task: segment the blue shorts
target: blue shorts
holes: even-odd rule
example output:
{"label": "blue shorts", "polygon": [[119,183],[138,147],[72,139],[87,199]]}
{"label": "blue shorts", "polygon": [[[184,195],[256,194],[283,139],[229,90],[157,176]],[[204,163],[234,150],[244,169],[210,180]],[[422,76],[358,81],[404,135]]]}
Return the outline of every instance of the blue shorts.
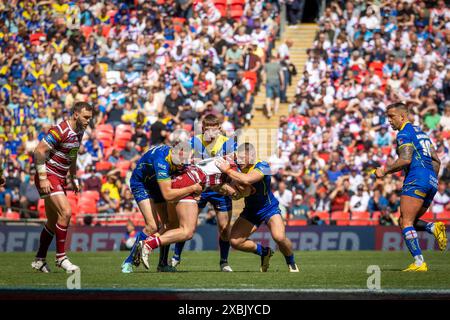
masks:
{"label": "blue shorts", "polygon": [[130,188],[133,195],[137,203],[141,202],[143,200],[152,199],[156,203],[161,203],[166,202],[162,194],[158,184],[156,181],[152,181],[152,183],[146,183],[142,182],[140,178],[132,175],[130,182]]}
{"label": "blue shorts", "polygon": [[230,197],[222,195],[222,194],[212,191],[206,191],[201,194],[201,198],[198,204],[199,209],[201,209],[205,208],[208,202],[212,204],[214,208],[217,212],[225,212],[232,211],[232,201]]}
{"label": "blue shorts", "polygon": [[272,216],[279,214],[281,215],[281,212],[278,205],[258,212],[256,214],[254,210],[244,208],[243,212],[240,215],[240,217],[245,219],[257,227],[259,227],[263,222],[267,224]]}
{"label": "blue shorts", "polygon": [[281,94],[280,95],[281,91],[280,86],[279,84],[266,84],[266,98],[272,99],[277,97],[279,98]]}
{"label": "blue shorts", "polygon": [[431,204],[434,197],[437,192],[438,185],[438,181],[434,173],[427,170],[420,170],[413,173],[409,173],[404,182],[402,190],[401,195],[404,195],[424,200],[422,207],[428,208]]}

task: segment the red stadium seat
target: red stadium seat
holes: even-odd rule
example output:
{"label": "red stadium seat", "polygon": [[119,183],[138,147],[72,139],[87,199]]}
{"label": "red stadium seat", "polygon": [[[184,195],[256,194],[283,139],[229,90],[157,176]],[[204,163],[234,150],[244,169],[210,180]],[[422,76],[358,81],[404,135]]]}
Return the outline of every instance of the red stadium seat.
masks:
{"label": "red stadium seat", "polygon": [[374,221],[378,222],[379,219],[382,213],[380,211],[376,211],[372,213],[372,218],[370,218]]}
{"label": "red stadium seat", "polygon": [[444,219],[449,219],[450,221],[450,211],[443,211],[442,213],[436,214],[436,218],[437,220]]}
{"label": "red stadium seat", "polygon": [[347,212],[336,211],[331,213],[331,220],[349,220],[350,218],[350,214],[351,213]]}
{"label": "red stadium seat", "polygon": [[428,220],[432,220],[436,219],[434,217],[433,211],[432,213],[429,209],[428,211],[423,214],[425,215],[422,215],[421,219]]}
{"label": "red stadium seat", "polygon": [[96,132],[105,132],[109,133],[114,134],[114,129],[112,125],[108,124],[101,124],[96,127]]}
{"label": "red stadium seat", "polygon": [[[113,165],[109,162],[105,161],[100,161],[96,163],[96,171],[100,172],[101,171],[107,171],[111,170],[112,166]],[[105,157],[106,159],[106,154]]]}
{"label": "red stadium seat", "polygon": [[288,220],[287,223],[288,226],[306,226],[307,224],[307,220],[295,219],[293,220]]}
{"label": "red stadium seat", "polygon": [[117,126],[115,130],[115,134],[116,136],[125,133],[123,132],[127,132],[133,134],[133,127],[130,125],[125,124],[121,124]]}
{"label": "red stadium seat", "polygon": [[102,36],[106,38],[110,37],[109,36],[110,30],[111,30],[111,26],[109,25],[104,24],[103,26],[102,24]]}
{"label": "red stadium seat", "polygon": [[20,214],[17,212],[7,212],[6,215],[6,219],[15,220],[20,220]]}
{"label": "red stadium seat", "polygon": [[38,204],[38,211],[39,217],[40,219],[44,219],[46,218],[45,207],[45,200],[43,199],[39,199]]}
{"label": "red stadium seat", "polygon": [[88,190],[86,191],[82,191],[84,192],[80,193],[79,199],[82,198],[86,198],[96,202],[98,202],[100,198],[100,195],[98,191],[92,190]]}
{"label": "red stadium seat", "polygon": [[174,30],[177,32],[181,32],[186,21],[186,19],[185,18],[175,17],[171,19],[173,20],[172,21],[174,26]]}
{"label": "red stadium seat", "polygon": [[86,39],[91,35],[93,31],[93,27],[91,26],[82,26],[81,25],[80,30]]}
{"label": "red stadium seat", "polygon": [[350,220],[336,220],[336,225],[339,226],[348,226],[350,222]]}
{"label": "red stadium seat", "polygon": [[108,148],[108,147],[112,146],[113,140],[113,134],[106,132],[97,132],[96,134],[96,138],[103,143],[104,148]]}
{"label": "red stadium seat", "polygon": [[227,8],[227,0],[214,0],[215,7],[216,7],[221,14],[222,17],[226,16]]}
{"label": "red stadium seat", "polygon": [[389,146],[386,146],[382,147],[382,153],[385,155],[389,155],[391,152],[392,148]]}
{"label": "red stadium seat", "polygon": [[78,212],[81,214],[95,214],[98,212],[97,209],[97,202],[94,200],[89,198],[85,198],[81,197],[78,202]]}
{"label": "red stadium seat", "polygon": [[244,14],[244,10],[242,9],[232,9],[231,11],[230,9],[230,14],[233,19],[235,20],[239,20]]}
{"label": "red stadium seat", "polygon": [[246,0],[231,0],[230,3],[230,7],[231,9],[242,8],[243,11],[245,4]]}
{"label": "red stadium seat", "polygon": [[116,163],[116,168],[120,169],[121,173],[121,177],[125,177],[131,165],[131,162],[126,160],[121,160]]}
{"label": "red stadium seat", "polygon": [[368,212],[352,212],[351,217],[352,220],[369,220],[370,218],[370,213]]}
{"label": "red stadium seat", "polygon": [[329,222],[329,218],[330,216],[329,212],[315,212],[311,214],[312,217],[317,216],[322,220],[327,222],[327,223]]}

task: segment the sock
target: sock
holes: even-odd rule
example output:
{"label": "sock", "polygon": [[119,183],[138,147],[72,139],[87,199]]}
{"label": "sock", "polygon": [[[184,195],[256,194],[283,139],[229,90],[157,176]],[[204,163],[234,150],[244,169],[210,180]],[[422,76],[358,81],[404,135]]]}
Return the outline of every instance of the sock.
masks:
{"label": "sock", "polygon": [[159,247],[161,243],[159,237],[157,237],[149,236],[147,240],[145,240],[145,244],[150,247],[150,248],[154,250],[155,249]]}
{"label": "sock", "polygon": [[55,230],[56,238],[56,257],[58,261],[66,256],[65,249],[65,245],[67,234],[67,226],[64,226],[58,223],[57,222]]}
{"label": "sock", "polygon": [[170,247],[170,245],[164,245],[166,246],[161,246],[160,249],[159,262],[159,266],[167,266],[168,264],[168,258]]}
{"label": "sock", "polygon": [[424,260],[422,254],[420,247],[416,230],[411,226],[412,227],[407,227],[402,230],[403,235],[405,240],[405,242],[412,256],[414,257],[416,265],[419,266],[423,263]]}
{"label": "sock", "polygon": [[219,238],[220,259],[220,264],[225,263],[228,261],[229,250],[230,248],[230,243],[229,241],[225,241]]}
{"label": "sock", "polygon": [[45,259],[47,255],[48,249],[53,239],[54,235],[54,233],[49,230],[45,224],[44,226],[40,236],[39,248],[37,253],[36,258],[41,259]]}
{"label": "sock", "polygon": [[426,225],[425,229],[428,233],[433,234],[435,229],[435,224],[434,222],[430,222]]}
{"label": "sock", "polygon": [[257,247],[255,253],[256,254],[260,256],[263,256],[267,255],[268,251],[269,250],[265,247],[264,247],[259,243],[258,242]]}
{"label": "sock", "polygon": [[181,260],[181,255],[185,245],[185,242],[178,242],[177,244],[176,242],[174,249],[174,253],[173,257],[177,260]]}
{"label": "sock", "polygon": [[427,224],[428,223],[422,220],[418,219],[414,221],[413,227],[414,227],[416,231],[426,231],[426,229],[425,229]]}
{"label": "sock", "polygon": [[133,261],[133,256],[136,249],[140,241],[145,240],[148,236],[143,230],[139,232],[136,237],[136,240],[130,251],[130,253],[129,255],[124,262],[125,263],[132,263]]}
{"label": "sock", "polygon": [[289,256],[285,256],[286,263],[289,265],[295,264],[294,255],[295,254],[293,254]]}

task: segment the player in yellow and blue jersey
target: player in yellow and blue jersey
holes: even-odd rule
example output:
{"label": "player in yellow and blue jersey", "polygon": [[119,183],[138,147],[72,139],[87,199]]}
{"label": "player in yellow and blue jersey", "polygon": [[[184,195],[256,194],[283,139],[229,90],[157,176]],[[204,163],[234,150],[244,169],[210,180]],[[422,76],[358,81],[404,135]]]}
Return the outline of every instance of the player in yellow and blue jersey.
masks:
{"label": "player in yellow and blue jersey", "polygon": [[445,250],[447,245],[447,238],[444,224],[440,222],[426,222],[420,218],[428,209],[437,191],[438,185],[438,176],[440,165],[440,161],[429,137],[418,127],[411,124],[408,120],[408,107],[401,102],[392,104],[387,107],[387,116],[392,128],[399,131],[397,138],[397,152],[399,157],[394,163],[383,168],[377,168],[374,175],[382,179],[385,175],[404,170],[405,174],[400,203],[401,216],[399,222],[407,246],[415,261],[403,271],[427,271],[428,267],[424,260],[419,243],[417,231],[425,231],[434,235],[441,250]]}
{"label": "player in yellow and blue jersey", "polygon": [[[122,265],[122,273],[131,273],[133,264],[138,265],[139,259],[135,258],[140,256],[137,251],[139,241],[144,240],[150,235],[155,234],[159,229],[157,222],[159,218],[163,227],[167,220],[167,206],[166,201],[171,201],[188,195],[192,193],[199,193],[203,190],[199,183],[185,188],[176,189],[172,189],[171,175],[180,171],[189,160],[190,155],[182,148],[175,148],[163,145],[153,147],[146,152],[137,163],[136,167],[133,171],[130,181],[130,188],[140,210],[144,217],[146,226],[137,236],[135,244],[132,248],[130,253]],[[172,271],[167,264],[167,259],[169,246],[160,248],[160,259],[158,267],[158,271]],[[182,143],[176,136],[175,139],[175,144]]]}
{"label": "player in yellow and blue jersey", "polygon": [[[216,116],[209,114],[202,121],[202,134],[194,136],[191,140],[191,146],[193,150],[193,158],[197,161],[219,156],[232,155],[236,150],[236,143],[234,139],[231,139],[221,134],[220,121]],[[216,212],[217,223],[219,230],[220,269],[225,272],[233,272],[228,263],[228,259],[230,244],[228,239],[229,235],[230,224],[232,213],[232,201],[230,197],[211,190],[205,190],[201,195],[200,201],[198,203],[199,210],[204,209],[208,202],[212,204]],[[181,255],[185,242],[180,242],[175,244],[174,254],[172,261],[172,266],[177,266],[181,260]]]}
{"label": "player in yellow and blue jersey", "polygon": [[229,162],[223,159],[217,159],[216,164],[220,170],[225,173],[233,180],[244,185],[250,185],[255,189],[253,193],[249,194],[244,198],[245,206],[243,211],[232,227],[230,234],[230,242],[232,247],[238,250],[246,252],[253,252],[261,257],[261,272],[267,272],[269,265],[269,261],[273,254],[273,250],[269,247],[263,247],[260,243],[256,243],[248,238],[254,233],[262,223],[265,223],[270,231],[273,239],[277,244],[284,256],[290,272],[298,272],[299,270],[295,262],[291,241],[286,237],[284,221],[282,219],[278,201],[273,194],[271,188],[271,172],[269,164],[256,158],[256,151],[253,145],[249,143],[245,143],[240,145],[237,151],[237,157],[238,167],[241,172],[232,170]]}

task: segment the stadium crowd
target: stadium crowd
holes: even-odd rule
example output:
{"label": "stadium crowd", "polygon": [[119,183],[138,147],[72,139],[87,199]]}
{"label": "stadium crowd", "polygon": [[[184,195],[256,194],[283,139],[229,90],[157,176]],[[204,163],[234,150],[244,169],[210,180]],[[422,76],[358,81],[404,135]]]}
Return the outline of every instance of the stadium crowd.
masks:
{"label": "stadium crowd", "polygon": [[[6,186],[0,189],[0,208],[7,212],[16,207],[24,208],[20,217],[37,217],[38,194],[33,182],[34,170],[32,152],[49,127],[67,117],[74,101],[86,101],[95,105],[95,115],[78,155],[78,167],[84,191],[100,195],[82,210],[107,213],[136,211],[133,197],[126,186],[137,159],[149,146],[167,141],[172,131],[178,128],[190,129],[203,116],[212,112],[222,118],[224,131],[231,132],[251,122],[254,96],[261,82],[260,75],[270,57],[279,28],[281,1],[243,0],[218,1],[214,0],[120,1],[12,0],[0,5],[0,156],[7,159],[5,168]],[[355,215],[360,212],[381,212],[381,223],[395,225],[402,179],[401,174],[376,181],[367,173],[368,169],[395,159],[395,134],[389,127],[383,112],[388,103],[399,100],[407,102],[413,111],[411,121],[424,127],[432,138],[441,159],[440,188],[432,208],[437,215],[450,208],[448,193],[450,170],[448,138],[450,134],[450,74],[448,61],[450,12],[443,1],[358,1],[330,1],[318,21],[320,29],[308,54],[309,58],[297,87],[297,94],[289,107],[289,114],[280,118],[279,151],[270,158],[277,197],[289,218],[321,223],[311,212],[342,212]],[[290,25],[299,22],[297,1],[286,1]]]}
{"label": "stadium crowd", "polygon": [[390,127],[384,112],[387,105],[397,101],[404,101],[411,109],[411,122],[422,127],[431,138],[441,160],[440,185],[431,209],[438,219],[450,206],[449,199],[450,167],[449,148],[450,126],[450,54],[450,11],[443,0],[433,1],[331,1],[318,21],[319,29],[312,47],[308,52],[308,59],[296,89],[295,101],[289,106],[289,115],[280,118],[279,141],[279,152],[271,158],[273,174],[279,183],[276,195],[292,219],[308,219],[314,223],[318,221],[312,217],[311,212],[331,212],[331,217],[369,217],[375,213],[382,224],[397,224],[396,214],[399,208],[399,195],[402,185],[402,173],[387,177],[383,180],[376,180],[367,172],[372,168],[392,162],[396,158],[395,133]]}
{"label": "stadium crowd", "polygon": [[0,156],[6,160],[4,171],[6,185],[0,189],[0,210],[7,214],[19,207],[33,211],[21,210],[21,217],[35,217],[39,197],[33,181],[35,170],[32,157],[33,150],[51,126],[66,118],[74,101],[86,101],[95,106],[94,120],[85,135],[77,160],[78,168],[84,189],[94,200],[82,210],[108,213],[136,211],[133,198],[126,185],[137,159],[150,146],[166,141],[173,130],[183,128],[190,130],[202,116],[212,113],[222,118],[224,130],[232,131],[250,122],[254,94],[261,81],[259,74],[273,46],[278,32],[280,7],[278,1],[244,0],[219,1],[205,0],[102,1],[32,0],[28,1],[12,0],[0,3]]}

